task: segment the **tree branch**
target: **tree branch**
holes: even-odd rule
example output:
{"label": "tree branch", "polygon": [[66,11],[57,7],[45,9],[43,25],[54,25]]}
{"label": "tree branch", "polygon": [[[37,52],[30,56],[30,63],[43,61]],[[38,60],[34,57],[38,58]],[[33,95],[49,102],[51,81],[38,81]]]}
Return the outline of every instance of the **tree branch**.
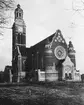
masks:
{"label": "tree branch", "polygon": [[15,8],[14,7],[14,0],[0,0],[0,7],[7,10]]}
{"label": "tree branch", "polygon": [[[0,0],[0,27],[1,29],[5,27],[2,27],[2,25],[6,25],[8,23],[8,19],[10,19],[10,16],[6,16],[8,15],[7,12],[8,11],[14,10],[15,5],[15,1],[13,0]],[[0,36],[2,32],[1,31],[0,29]]]}

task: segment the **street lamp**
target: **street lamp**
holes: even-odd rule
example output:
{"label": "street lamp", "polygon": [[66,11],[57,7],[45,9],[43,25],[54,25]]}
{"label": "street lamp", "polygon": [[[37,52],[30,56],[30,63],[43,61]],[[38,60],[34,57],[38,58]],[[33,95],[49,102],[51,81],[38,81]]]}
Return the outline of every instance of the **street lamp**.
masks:
{"label": "street lamp", "polygon": [[37,50],[37,71],[38,69],[38,56],[39,52]]}
{"label": "street lamp", "polygon": [[33,58],[34,54],[32,54],[32,71],[33,69]]}
{"label": "street lamp", "polygon": [[41,62],[42,64],[41,63],[42,66],[42,70],[43,68],[43,58],[42,56]]}

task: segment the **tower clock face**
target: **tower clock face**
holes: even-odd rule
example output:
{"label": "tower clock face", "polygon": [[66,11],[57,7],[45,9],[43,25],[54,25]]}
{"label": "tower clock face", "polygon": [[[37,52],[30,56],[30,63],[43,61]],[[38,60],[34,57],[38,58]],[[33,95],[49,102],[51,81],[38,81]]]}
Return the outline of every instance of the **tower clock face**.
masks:
{"label": "tower clock face", "polygon": [[57,46],[54,51],[54,53],[57,59],[61,60],[65,59],[66,55],[66,51],[64,47],[60,46]]}
{"label": "tower clock face", "polygon": [[18,32],[23,32],[23,27],[19,26],[18,27]]}

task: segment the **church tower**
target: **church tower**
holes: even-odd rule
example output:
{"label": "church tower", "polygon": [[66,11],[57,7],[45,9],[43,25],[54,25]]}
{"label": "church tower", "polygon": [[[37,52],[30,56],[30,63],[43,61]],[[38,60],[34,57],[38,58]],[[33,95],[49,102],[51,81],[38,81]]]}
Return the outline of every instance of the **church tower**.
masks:
{"label": "church tower", "polygon": [[23,67],[24,69],[23,64],[23,63],[25,59],[25,55],[23,54],[26,48],[26,28],[23,18],[23,10],[21,8],[19,4],[18,3],[16,10],[15,8],[14,17],[15,15],[14,19],[14,23],[12,29],[12,60],[13,74],[14,75],[17,77],[18,77],[18,73],[23,71]]}
{"label": "church tower", "polygon": [[76,66],[75,53],[76,53],[74,49],[73,45],[71,41],[69,41],[68,50],[68,55],[73,63],[76,70]]}
{"label": "church tower", "polygon": [[15,10],[15,14],[14,12],[15,17],[13,27],[13,40],[14,48],[16,44],[17,45],[20,47],[26,47],[26,28],[23,18],[23,10],[21,9],[19,4],[18,4],[16,9]]}

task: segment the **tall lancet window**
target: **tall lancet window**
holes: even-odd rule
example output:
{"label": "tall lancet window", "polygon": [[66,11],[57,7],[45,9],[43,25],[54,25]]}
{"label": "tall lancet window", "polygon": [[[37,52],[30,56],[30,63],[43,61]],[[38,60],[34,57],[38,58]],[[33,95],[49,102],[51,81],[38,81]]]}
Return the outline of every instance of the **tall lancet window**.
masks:
{"label": "tall lancet window", "polygon": [[16,15],[18,18],[18,13]]}
{"label": "tall lancet window", "polygon": [[21,17],[21,13],[19,13],[19,17]]}

